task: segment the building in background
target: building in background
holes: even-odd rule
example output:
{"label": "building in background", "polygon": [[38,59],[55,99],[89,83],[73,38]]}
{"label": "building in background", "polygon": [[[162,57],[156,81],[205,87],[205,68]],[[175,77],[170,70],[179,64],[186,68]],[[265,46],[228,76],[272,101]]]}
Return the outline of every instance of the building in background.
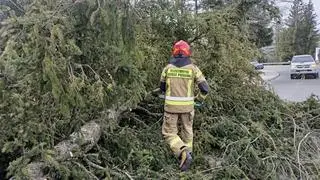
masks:
{"label": "building in background", "polygon": [[320,47],[318,47],[317,49],[316,47],[315,55],[315,59],[316,61],[320,61]]}

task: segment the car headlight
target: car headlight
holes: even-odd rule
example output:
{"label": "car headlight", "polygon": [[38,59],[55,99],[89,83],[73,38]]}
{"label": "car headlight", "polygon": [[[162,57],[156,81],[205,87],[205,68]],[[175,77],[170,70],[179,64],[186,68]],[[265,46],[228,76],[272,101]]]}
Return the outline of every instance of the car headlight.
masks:
{"label": "car headlight", "polygon": [[312,64],[311,66],[312,68],[316,68],[318,66],[316,64]]}

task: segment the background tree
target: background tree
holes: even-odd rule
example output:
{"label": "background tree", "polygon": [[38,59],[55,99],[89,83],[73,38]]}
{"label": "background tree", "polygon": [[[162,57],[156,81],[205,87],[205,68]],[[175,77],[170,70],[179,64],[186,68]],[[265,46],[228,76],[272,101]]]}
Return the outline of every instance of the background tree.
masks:
{"label": "background tree", "polygon": [[259,48],[271,45],[273,41],[273,32],[272,21],[278,21],[279,17],[279,9],[275,6],[275,2],[271,0],[257,0],[245,1],[215,0],[204,0],[201,5],[202,8],[207,9],[220,9],[224,7],[229,6],[232,4],[238,4],[239,10],[243,15],[239,17],[242,17],[246,19],[246,21],[243,21],[243,25],[247,25],[249,35],[249,39]]}
{"label": "background tree", "polygon": [[290,59],[293,55],[304,54],[314,54],[316,46],[316,44],[319,40],[319,31],[317,27],[316,15],[314,11],[313,5],[311,1],[307,4],[303,3],[302,0],[295,0],[291,8],[289,16],[287,20],[286,26],[282,28],[278,35],[277,42],[277,54],[281,60],[286,60]]}
{"label": "background tree", "polygon": [[310,0],[308,4],[303,8],[305,8],[304,13],[304,17],[305,21],[304,22],[304,26],[307,31],[306,32],[306,41],[307,39],[306,45],[304,51],[309,54],[314,54],[315,50],[316,46],[317,48],[317,43],[320,39],[319,29],[317,29],[317,25],[318,25],[317,21],[317,17],[315,13],[313,4],[311,0]]}
{"label": "background tree", "polygon": [[[198,109],[194,126],[195,139],[194,148],[194,161],[192,169],[180,176],[192,179],[259,179],[308,178],[319,175],[319,145],[317,133],[309,133],[319,128],[319,104],[315,97],[306,102],[292,105],[281,101],[278,97],[261,86],[262,82],[248,61],[258,54],[256,40],[250,39],[248,15],[250,9],[259,5],[263,1],[235,1],[215,9],[199,9],[198,15],[191,7],[193,1],[153,0],[126,1],[86,0],[71,1],[49,0],[34,0],[24,6],[25,13],[22,17],[13,15],[6,19],[1,31],[5,49],[0,58],[0,70],[3,75],[0,79],[0,169],[4,171],[0,178],[14,176],[17,180],[30,176],[28,169],[33,161],[42,163],[42,175],[50,179],[176,179],[179,171],[176,160],[162,141],[161,130],[163,102],[156,96],[152,96],[153,90],[159,86],[159,78],[162,68],[169,61],[172,44],[176,39],[184,39],[191,43],[193,51],[192,60],[203,70],[211,89],[206,105],[203,109]],[[84,151],[80,149],[87,147],[82,138],[73,138],[82,126],[93,121],[102,129],[99,138],[92,138],[93,145]],[[85,147],[66,148],[68,156],[64,158],[57,158],[54,148],[59,144],[70,138],[72,143],[83,145]],[[84,134],[86,141],[91,138]]]}

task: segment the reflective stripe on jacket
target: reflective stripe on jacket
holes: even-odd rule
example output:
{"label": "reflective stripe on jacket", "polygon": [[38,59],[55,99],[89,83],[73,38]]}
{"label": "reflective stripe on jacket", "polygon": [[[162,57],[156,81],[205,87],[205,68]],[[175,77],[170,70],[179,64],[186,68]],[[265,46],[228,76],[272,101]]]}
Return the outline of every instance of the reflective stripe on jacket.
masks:
{"label": "reflective stripe on jacket", "polygon": [[[174,64],[170,64],[165,67],[161,75],[161,80],[162,84],[165,83],[165,111],[173,113],[183,113],[190,112],[194,110],[194,86],[196,82],[198,85],[203,83],[207,86],[206,80],[202,73],[196,65],[190,63],[180,67],[175,66]],[[204,92],[205,95],[208,92]]]}

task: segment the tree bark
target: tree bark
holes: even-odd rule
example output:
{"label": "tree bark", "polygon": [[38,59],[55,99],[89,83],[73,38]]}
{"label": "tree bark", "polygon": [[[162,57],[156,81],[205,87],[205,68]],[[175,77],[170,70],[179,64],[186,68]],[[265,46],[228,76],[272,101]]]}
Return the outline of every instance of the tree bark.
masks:
{"label": "tree bark", "polygon": [[[54,159],[61,162],[72,158],[76,158],[89,151],[98,141],[100,137],[101,133],[101,129],[100,125],[93,121],[92,121],[85,124],[81,127],[80,131],[72,133],[69,137],[69,139],[62,141],[55,146],[54,147]],[[43,173],[43,169],[47,166],[44,162],[33,162],[26,166],[27,173],[29,177],[28,178],[32,180],[45,180],[47,176]]]}
{"label": "tree bark", "polygon": [[[74,132],[70,135],[68,139],[60,142],[53,148],[54,154],[53,158],[60,163],[69,159],[81,157],[91,149],[97,144],[100,138],[102,130],[100,124],[94,121],[90,121],[82,126],[78,132]],[[36,161],[27,165],[26,170],[28,175],[28,179],[33,180],[47,180],[46,174],[42,171],[47,166],[44,162]],[[109,109],[105,111],[105,115],[103,119],[106,119],[110,121],[117,122],[120,118],[121,115],[125,112],[132,111],[132,109],[125,106],[119,106],[121,107],[116,107]],[[160,89],[158,88],[147,93],[145,99],[149,95],[153,95],[158,93]],[[152,113],[146,110],[145,110],[147,114],[151,116],[156,116],[160,114]]]}

